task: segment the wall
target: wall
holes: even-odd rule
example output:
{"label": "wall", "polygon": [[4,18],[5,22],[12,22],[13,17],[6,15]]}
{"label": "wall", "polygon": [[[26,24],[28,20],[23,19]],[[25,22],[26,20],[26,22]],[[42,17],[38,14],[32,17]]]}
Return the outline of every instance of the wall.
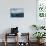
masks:
{"label": "wall", "polygon": [[[22,32],[30,32],[31,36],[32,35],[32,31],[30,27],[32,24],[36,24],[36,0],[0,0],[0,34],[2,34],[8,31],[9,33],[10,31],[8,30],[12,27],[14,27],[18,26],[19,27],[19,31]],[[11,18],[10,15],[10,8],[24,8],[24,18]]]}

